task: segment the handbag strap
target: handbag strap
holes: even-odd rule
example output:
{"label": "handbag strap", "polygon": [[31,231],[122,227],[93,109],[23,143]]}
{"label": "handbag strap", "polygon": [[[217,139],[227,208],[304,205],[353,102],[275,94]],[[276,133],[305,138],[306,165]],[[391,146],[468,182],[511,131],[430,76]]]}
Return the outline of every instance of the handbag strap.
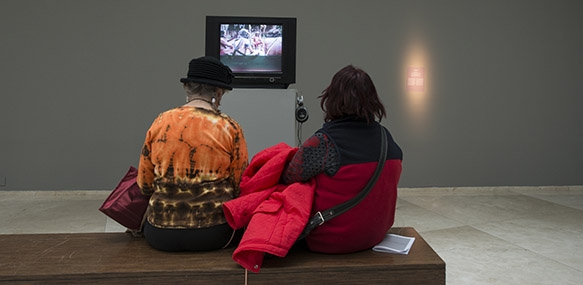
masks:
{"label": "handbag strap", "polygon": [[308,222],[299,239],[303,238],[309,234],[313,229],[331,219],[349,210],[363,200],[373,187],[378,179],[385,163],[387,152],[387,142],[386,133],[381,125],[380,126],[381,134],[381,150],[377,166],[371,178],[361,192],[351,199],[343,203],[323,211],[318,211]]}

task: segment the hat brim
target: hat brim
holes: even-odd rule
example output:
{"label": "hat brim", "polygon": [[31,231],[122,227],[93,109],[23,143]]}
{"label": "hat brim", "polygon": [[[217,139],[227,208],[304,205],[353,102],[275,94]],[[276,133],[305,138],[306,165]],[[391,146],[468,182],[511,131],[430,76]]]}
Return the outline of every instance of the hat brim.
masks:
{"label": "hat brim", "polygon": [[201,83],[219,87],[230,90],[234,89],[229,85],[219,81],[206,78],[198,78],[188,77],[186,78],[182,78],[181,77],[180,82],[185,83],[192,82],[197,83]]}

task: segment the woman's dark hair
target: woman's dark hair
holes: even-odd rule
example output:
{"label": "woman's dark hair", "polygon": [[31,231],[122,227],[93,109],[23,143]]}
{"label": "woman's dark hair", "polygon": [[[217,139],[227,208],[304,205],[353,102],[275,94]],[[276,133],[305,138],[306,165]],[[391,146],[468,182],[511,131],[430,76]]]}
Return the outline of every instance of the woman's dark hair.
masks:
{"label": "woman's dark hair", "polygon": [[362,70],[351,65],[348,65],[340,70],[334,75],[330,84],[322,93],[318,98],[321,98],[320,106],[325,113],[324,121],[328,122],[337,119],[347,117],[355,117],[358,119],[366,120],[368,124],[375,120],[375,116],[380,120],[386,116],[386,111],[378,96],[376,89],[372,80],[368,74]]}

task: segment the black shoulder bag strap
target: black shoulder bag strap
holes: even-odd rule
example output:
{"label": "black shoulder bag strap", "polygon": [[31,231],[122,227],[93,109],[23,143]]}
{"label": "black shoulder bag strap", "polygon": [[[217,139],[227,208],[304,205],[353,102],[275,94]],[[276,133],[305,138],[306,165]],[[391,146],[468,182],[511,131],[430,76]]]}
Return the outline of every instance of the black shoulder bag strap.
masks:
{"label": "black shoulder bag strap", "polygon": [[345,212],[356,205],[364,199],[376,183],[385,163],[387,154],[387,144],[386,133],[382,125],[379,125],[381,130],[381,150],[377,166],[371,178],[361,192],[351,199],[343,203],[324,211],[317,212],[308,222],[299,238],[301,239],[307,236],[313,229],[331,219]]}

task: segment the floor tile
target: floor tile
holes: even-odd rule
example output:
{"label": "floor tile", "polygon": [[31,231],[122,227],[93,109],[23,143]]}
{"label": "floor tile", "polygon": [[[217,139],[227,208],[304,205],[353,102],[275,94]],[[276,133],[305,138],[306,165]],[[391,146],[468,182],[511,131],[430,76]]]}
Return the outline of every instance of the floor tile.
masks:
{"label": "floor tile", "polygon": [[583,278],[583,272],[503,240],[468,226],[458,228],[433,231],[423,233],[424,238],[446,263],[446,278],[447,284],[454,285],[480,284],[578,284]]}
{"label": "floor tile", "polygon": [[2,208],[2,218],[0,221],[0,233],[4,234],[17,233],[61,233],[84,232],[103,232],[106,219],[106,217],[97,210],[103,201],[99,200],[64,200],[60,198],[50,198],[52,199],[41,200],[23,201],[18,203],[0,202],[0,208]]}
{"label": "floor tile", "polygon": [[583,210],[583,187],[522,187],[511,191],[554,203],[565,206],[571,207],[576,209]]}
{"label": "floor tile", "polygon": [[413,204],[408,202],[404,198],[399,198],[398,200],[396,209],[394,227],[413,227],[420,233],[431,230],[453,228],[462,226],[463,224],[459,222]]}
{"label": "floor tile", "polygon": [[127,229],[112,219],[108,217],[107,216],[105,227],[105,232],[125,232],[126,230]]}
{"label": "floor tile", "polygon": [[551,213],[558,213],[568,211],[566,207],[551,202],[520,194],[493,194],[489,195],[479,194],[458,194],[423,196],[411,196],[401,198],[408,202],[441,215],[445,217],[467,225],[508,220],[531,216],[543,215]]}
{"label": "floor tile", "polygon": [[583,212],[579,211],[571,211],[573,213],[530,217],[500,222],[475,225],[474,227],[484,232],[502,239],[522,248],[526,249],[549,258],[583,272]]}

